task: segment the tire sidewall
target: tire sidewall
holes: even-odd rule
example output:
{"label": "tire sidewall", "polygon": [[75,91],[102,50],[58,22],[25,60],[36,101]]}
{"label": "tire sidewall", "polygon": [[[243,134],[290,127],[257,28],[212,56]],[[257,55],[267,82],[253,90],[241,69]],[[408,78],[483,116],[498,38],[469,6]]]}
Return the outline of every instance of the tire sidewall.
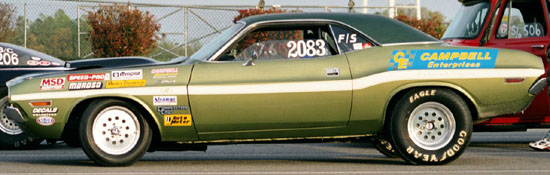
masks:
{"label": "tire sidewall", "polygon": [[[94,162],[104,166],[127,166],[132,164],[139,160],[145,153],[151,143],[152,133],[146,121],[137,108],[125,102],[117,100],[96,100],[90,104],[90,105],[85,111],[81,120],[79,130],[80,138],[83,150]],[[134,147],[129,152],[119,155],[114,155],[106,153],[98,147],[93,138],[92,131],[94,121],[99,113],[104,109],[112,106],[120,106],[128,109],[133,112],[137,119],[136,123],[139,123],[140,131],[139,139]]]}
{"label": "tire sidewall", "polygon": [[[0,149],[4,150],[23,149],[27,149],[32,148],[37,146],[41,143],[43,139],[38,137],[34,137],[29,135],[25,132],[22,132],[14,135],[6,133],[2,131],[0,131]],[[7,94],[7,88],[5,87],[0,87],[0,99],[2,99],[6,98]],[[1,107],[4,104],[0,104]]]}
{"label": "tire sidewall", "polygon": [[[462,154],[469,143],[472,131],[472,125],[471,114],[466,103],[457,94],[450,90],[441,88],[418,88],[410,91],[399,101],[390,119],[390,135],[395,148],[399,153],[403,159],[412,164],[422,164],[426,165],[435,164],[446,164],[456,159]],[[411,114],[416,107],[427,102],[436,102],[442,104],[450,110],[455,120],[455,130],[449,143],[442,147],[436,150],[427,150],[420,147],[413,142],[408,133],[408,121]]]}

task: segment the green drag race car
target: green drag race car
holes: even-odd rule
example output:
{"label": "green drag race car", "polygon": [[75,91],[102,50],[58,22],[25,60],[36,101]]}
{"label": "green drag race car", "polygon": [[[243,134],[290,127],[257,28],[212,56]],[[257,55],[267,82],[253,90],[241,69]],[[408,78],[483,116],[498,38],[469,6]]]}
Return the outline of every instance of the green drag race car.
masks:
{"label": "green drag race car", "polygon": [[[49,74],[22,76],[8,82],[10,104],[4,111],[29,134],[48,139],[62,139],[69,143],[79,142],[87,156],[100,165],[111,166],[130,165],[139,160],[147,151],[164,150],[206,150],[207,145],[217,144],[332,141],[366,138],[378,138],[377,146],[387,155],[399,157],[412,164],[446,164],[458,158],[466,149],[472,134],[472,123],[497,115],[518,113],[525,109],[546,84],[543,64],[538,57],[525,52],[501,49],[450,46],[400,22],[382,16],[338,13],[265,14],[246,18],[231,26],[189,58],[178,58],[170,62],[126,67],[78,70]],[[393,150],[384,146],[393,145]]]}

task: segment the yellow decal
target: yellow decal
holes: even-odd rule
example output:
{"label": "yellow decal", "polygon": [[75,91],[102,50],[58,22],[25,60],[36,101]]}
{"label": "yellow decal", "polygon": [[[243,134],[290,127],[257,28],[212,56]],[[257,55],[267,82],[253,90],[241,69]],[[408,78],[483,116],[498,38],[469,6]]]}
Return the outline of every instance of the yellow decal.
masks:
{"label": "yellow decal", "polygon": [[141,87],[145,86],[146,82],[146,80],[117,80],[113,81],[107,81],[106,84],[106,88],[113,88],[130,87]]}
{"label": "yellow decal", "polygon": [[164,115],[164,126],[191,126],[192,124],[192,118],[190,114],[173,114],[171,115]]}

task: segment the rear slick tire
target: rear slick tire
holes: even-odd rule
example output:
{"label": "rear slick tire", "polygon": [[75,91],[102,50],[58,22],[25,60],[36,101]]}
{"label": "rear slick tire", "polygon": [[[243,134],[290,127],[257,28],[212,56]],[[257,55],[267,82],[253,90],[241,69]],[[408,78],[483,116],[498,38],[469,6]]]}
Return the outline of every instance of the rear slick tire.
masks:
{"label": "rear slick tire", "polygon": [[465,150],[470,141],[472,130],[472,118],[468,106],[462,98],[453,91],[442,88],[418,88],[410,91],[401,98],[392,114],[389,123],[390,137],[396,150],[406,162],[419,165],[440,165],[449,163],[458,158]]}
{"label": "rear slick tire", "polygon": [[93,101],[85,111],[79,127],[79,131],[82,148],[89,158],[98,164],[105,166],[127,166],[131,165],[140,159],[146,152],[150,145],[152,137],[152,132],[147,122],[137,108],[126,102],[111,99],[107,100],[99,100]]}

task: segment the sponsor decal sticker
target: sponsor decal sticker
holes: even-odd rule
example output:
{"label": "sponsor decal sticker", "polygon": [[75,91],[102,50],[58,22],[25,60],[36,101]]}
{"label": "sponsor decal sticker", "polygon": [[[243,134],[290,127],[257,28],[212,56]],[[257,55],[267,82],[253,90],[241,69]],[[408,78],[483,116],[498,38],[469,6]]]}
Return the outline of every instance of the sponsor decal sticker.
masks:
{"label": "sponsor decal sticker", "polygon": [[41,116],[36,119],[36,122],[40,125],[45,126],[49,126],[54,124],[55,123],[55,119],[51,117],[45,116]]}
{"label": "sponsor decal sticker", "polygon": [[424,50],[394,50],[388,68],[389,71],[396,70],[428,69],[471,69],[490,68],[494,68],[498,53],[498,49],[426,49]]}
{"label": "sponsor decal sticker", "polygon": [[41,80],[40,89],[41,90],[56,90],[63,89],[64,87],[65,82],[65,78],[64,77],[60,77],[58,78],[46,78]]}
{"label": "sponsor decal sticker", "polygon": [[151,72],[153,74],[153,78],[172,78],[177,77],[178,72],[178,68],[159,68],[157,69],[152,69]]}
{"label": "sponsor decal sticker", "polygon": [[17,55],[12,48],[6,48],[0,47],[0,65],[18,65],[19,63],[18,53]]}
{"label": "sponsor decal sticker", "polygon": [[172,115],[164,115],[164,126],[191,126],[192,122],[192,118],[190,114],[174,114]]}
{"label": "sponsor decal sticker", "polygon": [[27,65],[34,66],[36,66],[40,64],[39,61],[33,60],[28,60],[27,63]]}
{"label": "sponsor decal sticker", "polygon": [[34,115],[32,116],[56,116],[57,112],[58,112],[58,108],[56,107],[46,107],[42,108],[33,108],[32,114]]}
{"label": "sponsor decal sticker", "polygon": [[173,114],[173,111],[176,110],[188,110],[188,106],[159,106],[158,105],[157,110],[159,113],[164,115],[165,114]]}
{"label": "sponsor decal sticker", "polygon": [[71,74],[67,75],[67,80],[70,81],[100,81],[109,80],[109,73],[97,73],[93,74]]}
{"label": "sponsor decal sticker", "polygon": [[163,105],[166,106],[177,105],[177,96],[154,96],[153,98],[153,102],[154,106],[159,106]]}
{"label": "sponsor decal sticker", "polygon": [[142,87],[146,85],[146,80],[118,80],[116,81],[107,81],[106,84],[106,88],[114,88],[131,87]]}
{"label": "sponsor decal sticker", "polygon": [[166,84],[172,84],[176,83],[176,80],[171,80],[166,79],[162,80],[155,80],[155,83]]}
{"label": "sponsor decal sticker", "polygon": [[69,82],[69,86],[68,90],[82,90],[97,89],[101,89],[103,84],[103,82],[71,82],[70,84]]}
{"label": "sponsor decal sticker", "polygon": [[136,80],[143,79],[143,76],[141,68],[136,70],[128,70],[116,71],[112,71],[112,80]]}

